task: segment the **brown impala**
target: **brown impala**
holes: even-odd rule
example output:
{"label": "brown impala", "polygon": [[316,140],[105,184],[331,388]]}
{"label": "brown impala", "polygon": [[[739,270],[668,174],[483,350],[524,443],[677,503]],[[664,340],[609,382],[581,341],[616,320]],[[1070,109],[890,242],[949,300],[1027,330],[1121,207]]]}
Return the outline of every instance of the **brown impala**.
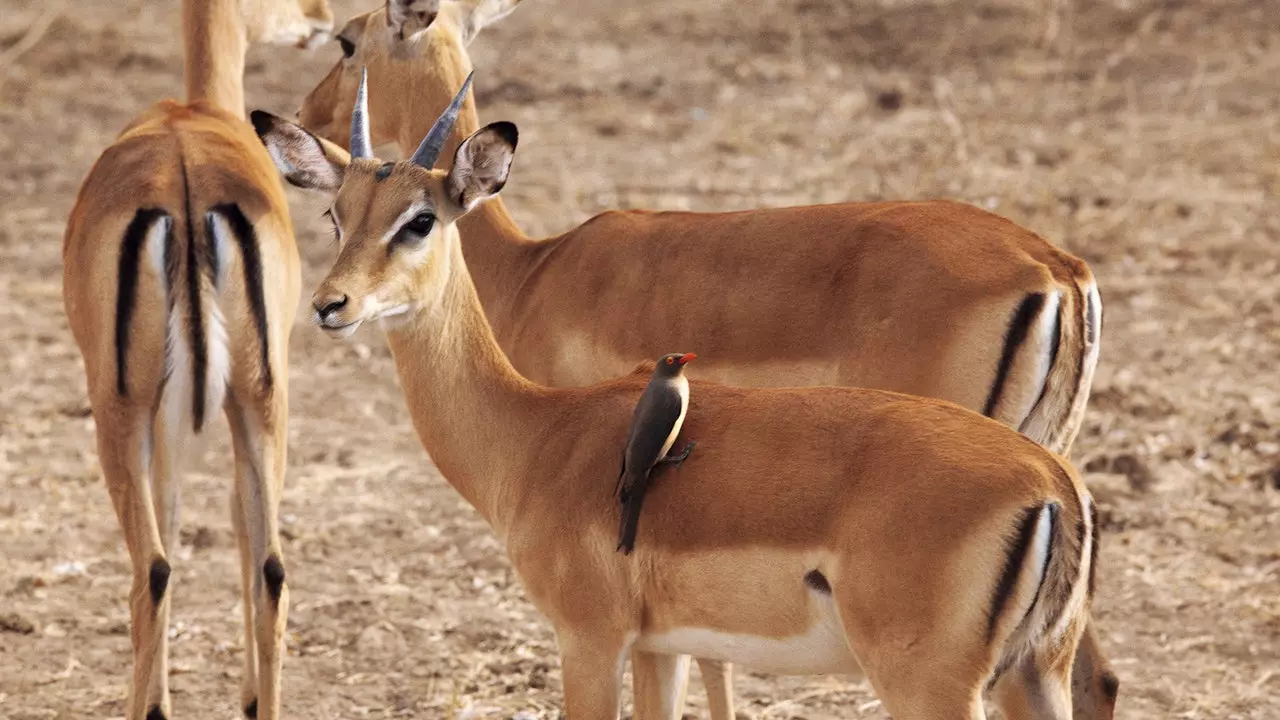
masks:
{"label": "brown impala", "polygon": [[[626,373],[637,361],[677,349],[696,350],[702,357],[690,375],[740,385],[850,385],[880,388],[947,399],[1009,424],[1054,451],[1067,455],[1082,421],[1098,356],[1102,309],[1094,278],[1085,263],[1014,223],[969,205],[947,201],[855,203],[722,213],[624,211],[607,212],[555,238],[529,239],[496,197],[459,220],[474,281],[496,338],[516,368],[530,379],[553,385],[582,385]],[[345,143],[361,67],[367,66],[372,98],[370,128],[372,140],[412,149],[473,68],[465,47],[484,27],[515,9],[518,0],[389,0],[386,7],[352,18],[336,36],[344,56],[303,102],[301,124],[331,141]],[[1098,703],[1098,717],[1109,717],[1116,684],[1089,628],[1077,668],[1077,706]],[[701,661],[714,720],[733,717],[728,667]],[[467,96],[443,157],[450,158],[457,141],[480,128],[473,100]]]}
{"label": "brown impala", "polygon": [[1007,427],[949,402],[862,388],[740,388],[695,381],[681,434],[699,442],[675,481],[656,485],[633,555],[615,552],[618,507],[612,493],[620,450],[652,364],[618,379],[578,388],[550,388],[530,382],[514,369],[494,337],[468,270],[456,222],[505,185],[516,143],[515,125],[501,122],[478,130],[457,147],[451,171],[431,170],[452,125],[447,112],[407,163],[381,163],[371,156],[363,102],[358,102],[350,160],[296,125],[255,112],[255,124],[282,171],[298,184],[335,193],[331,209],[340,242],[338,260],[312,299],[318,325],[341,337],[370,320],[384,325],[418,436],[444,476],[483,516],[503,541],[530,598],[555,626],[563,666],[565,711],[569,720],[617,720],[623,660],[633,651],[648,709],[670,717],[682,696],[684,677],[675,656],[690,655],[792,673],[864,672],[896,720],[984,720],[984,690],[1008,720],[1070,720],[1072,663],[1092,599],[1096,519],[1090,495],[1069,463]]}
{"label": "brown impala", "polygon": [[83,356],[101,464],[134,568],[130,597],[133,669],[126,720],[162,720],[171,714],[167,670],[171,559],[177,543],[181,461],[214,414],[226,412],[237,456],[232,515],[239,543],[244,597],[245,663],[240,706],[249,717],[272,720],[279,716],[280,675],[288,597],[277,526],[277,509],[284,470],[287,430],[287,346],[300,286],[298,259],[283,186],[269,156],[244,119],[243,78],[247,42],[303,43],[332,29],[332,16],[325,0],[183,0],[186,105],[167,99],[141,114],[100,157],[82,187],[68,223],[64,245],[64,301],[71,328]]}

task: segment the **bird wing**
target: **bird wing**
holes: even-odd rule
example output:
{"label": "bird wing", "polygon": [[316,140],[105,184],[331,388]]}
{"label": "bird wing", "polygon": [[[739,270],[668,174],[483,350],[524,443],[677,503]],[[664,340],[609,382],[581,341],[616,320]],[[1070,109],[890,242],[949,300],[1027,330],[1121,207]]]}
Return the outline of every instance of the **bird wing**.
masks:
{"label": "bird wing", "polygon": [[683,402],[676,388],[668,384],[655,384],[648,386],[642,396],[632,423],[624,459],[623,473],[646,473],[659,459],[665,445],[681,415]]}

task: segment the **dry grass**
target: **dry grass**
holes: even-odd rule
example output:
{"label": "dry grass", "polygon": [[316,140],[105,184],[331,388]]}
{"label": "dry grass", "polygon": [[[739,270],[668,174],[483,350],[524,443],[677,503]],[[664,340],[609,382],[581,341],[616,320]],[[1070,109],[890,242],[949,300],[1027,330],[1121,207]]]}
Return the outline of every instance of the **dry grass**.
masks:
{"label": "dry grass", "polygon": [[[1100,278],[1106,305],[1103,355],[1087,425],[1074,453],[1104,507],[1106,529],[1098,615],[1106,644],[1123,678],[1122,718],[1280,718],[1280,391],[1277,259],[1280,239],[1280,4],[1247,0],[944,1],[604,2],[533,0],[474,44],[483,115],[514,120],[522,127],[521,157],[505,195],[527,232],[550,234],[613,206],[718,209],[858,199],[946,196],[971,200],[1027,225],[1089,260]],[[62,15],[7,68],[0,136],[0,377],[0,601],[0,717],[118,717],[128,661],[126,560],[96,466],[79,362],[61,314],[59,273],[62,224],[88,166],[126,121],[149,102],[181,89],[174,2],[127,0],[106,9]],[[433,470],[412,434],[381,339],[364,333],[360,345],[334,345],[301,325],[294,334],[292,455],[284,523],[293,597],[286,702],[290,717],[556,717],[559,700],[558,664],[550,630],[524,598],[496,540]],[[225,433],[187,480],[185,544],[175,565],[175,705],[181,717],[233,717],[241,646],[233,542],[226,517]],[[737,683],[743,714],[757,719],[884,717],[866,685],[835,678],[779,678],[743,673]],[[251,104],[289,112],[337,54],[328,48],[313,57],[287,50],[257,51],[248,68]],[[297,194],[295,208],[310,287],[330,260],[316,201]],[[0,55],[16,48],[44,8],[32,0],[3,0]]]}

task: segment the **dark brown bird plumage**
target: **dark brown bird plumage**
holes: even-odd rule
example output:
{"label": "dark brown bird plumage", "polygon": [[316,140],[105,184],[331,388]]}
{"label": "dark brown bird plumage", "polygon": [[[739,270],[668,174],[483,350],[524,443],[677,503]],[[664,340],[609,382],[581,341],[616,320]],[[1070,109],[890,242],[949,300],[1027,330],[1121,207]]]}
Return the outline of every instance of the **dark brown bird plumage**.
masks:
{"label": "dark brown bird plumage", "polygon": [[687,379],[683,375],[684,365],[696,357],[691,353],[672,353],[659,358],[652,376],[637,404],[632,421],[615,492],[619,495],[622,507],[618,549],[629,555],[634,546],[641,508],[653,468],[660,463],[674,463],[677,467],[687,458],[695,443],[689,441],[682,453],[674,457],[668,455],[680,431],[688,407],[689,391]]}

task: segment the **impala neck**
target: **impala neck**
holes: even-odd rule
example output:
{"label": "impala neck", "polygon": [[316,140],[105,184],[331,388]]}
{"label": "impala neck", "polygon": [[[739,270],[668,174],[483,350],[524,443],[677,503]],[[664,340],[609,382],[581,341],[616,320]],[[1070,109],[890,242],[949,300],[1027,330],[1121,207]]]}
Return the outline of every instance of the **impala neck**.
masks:
{"label": "impala neck", "polygon": [[[472,278],[484,307],[492,309],[509,299],[529,266],[524,254],[538,243],[524,234],[508,212],[499,195],[490,199],[458,220],[457,227],[463,237],[471,267],[478,271]],[[407,156],[414,151],[472,69],[471,61],[459,41],[442,32],[432,43],[412,75],[424,86],[439,92],[414,92],[411,97],[421,98],[415,103],[403,103],[397,138],[402,152]],[[458,144],[480,128],[473,90],[465,99],[453,130],[441,151],[436,168],[451,169]]]}
{"label": "impala neck", "polygon": [[443,293],[406,317],[387,324],[387,335],[409,410],[422,443],[443,476],[503,538],[509,523],[511,484],[521,478],[503,465],[510,457],[520,455],[518,447],[536,434],[541,426],[537,414],[542,390],[517,374],[499,347],[487,322],[467,269],[459,240],[449,241],[444,271],[447,275]]}
{"label": "impala neck", "polygon": [[185,40],[184,74],[187,103],[203,99],[243,119],[245,115],[243,81],[247,36],[239,5],[240,0],[183,0],[183,28]]}

